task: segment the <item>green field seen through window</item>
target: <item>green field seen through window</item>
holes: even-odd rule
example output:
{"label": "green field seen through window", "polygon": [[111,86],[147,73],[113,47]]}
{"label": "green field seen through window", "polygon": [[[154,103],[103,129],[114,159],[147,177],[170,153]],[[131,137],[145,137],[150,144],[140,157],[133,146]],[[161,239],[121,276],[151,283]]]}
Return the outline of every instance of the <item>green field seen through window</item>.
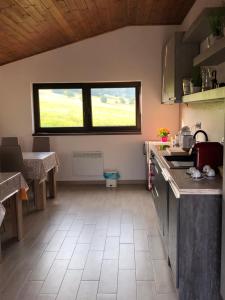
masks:
{"label": "green field seen through window", "polygon": [[[128,88],[95,88],[91,89],[92,119],[93,126],[107,127],[108,126],[136,126],[136,113],[135,92],[135,88]],[[40,114],[40,123],[41,127],[84,127],[83,112],[82,89],[40,89],[39,92]]]}

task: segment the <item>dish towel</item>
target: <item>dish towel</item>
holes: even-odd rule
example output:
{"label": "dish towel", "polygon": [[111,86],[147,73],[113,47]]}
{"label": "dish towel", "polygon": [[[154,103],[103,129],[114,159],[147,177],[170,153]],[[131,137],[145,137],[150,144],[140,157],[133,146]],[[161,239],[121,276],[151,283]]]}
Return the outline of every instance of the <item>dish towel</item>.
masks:
{"label": "dish towel", "polygon": [[21,189],[20,187],[19,194],[19,199],[23,201],[28,201],[28,197],[26,189],[22,187]]}
{"label": "dish towel", "polygon": [[3,203],[0,203],[0,227],[2,224],[3,220],[6,213],[5,207],[1,204]]}

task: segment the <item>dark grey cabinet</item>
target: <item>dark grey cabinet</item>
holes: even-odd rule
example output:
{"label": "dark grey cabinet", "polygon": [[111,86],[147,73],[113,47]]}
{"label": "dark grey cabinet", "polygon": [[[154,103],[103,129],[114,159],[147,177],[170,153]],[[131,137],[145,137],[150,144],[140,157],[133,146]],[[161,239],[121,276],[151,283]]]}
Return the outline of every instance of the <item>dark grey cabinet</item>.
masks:
{"label": "dark grey cabinet", "polygon": [[222,212],[223,210],[222,219],[222,241],[221,258],[221,295],[223,299],[224,300],[225,300],[225,203],[224,201],[225,193],[223,193],[223,207]]}
{"label": "dark grey cabinet", "polygon": [[179,286],[178,260],[179,258],[178,252],[179,228],[179,198],[178,200],[170,186],[169,189],[169,220],[168,241],[168,255],[170,264],[172,271],[172,272],[176,285],[177,289]]}
{"label": "dark grey cabinet", "polygon": [[163,48],[162,55],[162,103],[169,103],[178,102],[176,103],[182,102],[183,90],[182,86],[182,82],[183,78],[190,78],[192,73],[193,59],[199,52],[199,45],[196,43],[182,43],[184,32],[176,32],[166,43]]}
{"label": "dark grey cabinet", "polygon": [[[222,210],[222,241],[221,258],[221,293],[223,300],[225,300],[225,166],[223,169],[223,193]],[[224,162],[225,160],[225,146],[224,148]]]}
{"label": "dark grey cabinet", "polygon": [[[175,182],[168,175],[159,159],[152,153],[151,160],[154,165],[154,174],[152,194],[158,216],[160,231],[168,257],[168,261],[170,266],[180,300],[221,300],[220,291],[221,246],[222,199],[222,195],[194,194],[180,194]],[[225,273],[225,256],[222,255],[222,277]],[[224,277],[221,282],[221,289],[222,295],[224,290]],[[224,247],[225,245],[225,235],[224,237]]]}
{"label": "dark grey cabinet", "polygon": [[168,256],[173,276],[178,290],[179,300],[220,300],[220,262],[221,232],[221,196],[217,195],[181,195],[178,199],[170,185],[169,192],[169,233]]}
{"label": "dark grey cabinet", "polygon": [[168,184],[165,180],[162,173],[162,169],[156,159],[152,157],[152,160],[154,164],[154,173],[155,175],[153,181],[153,187],[152,191],[155,207],[156,208],[159,220],[159,223],[161,234],[164,240],[166,245],[167,245],[168,235]]}

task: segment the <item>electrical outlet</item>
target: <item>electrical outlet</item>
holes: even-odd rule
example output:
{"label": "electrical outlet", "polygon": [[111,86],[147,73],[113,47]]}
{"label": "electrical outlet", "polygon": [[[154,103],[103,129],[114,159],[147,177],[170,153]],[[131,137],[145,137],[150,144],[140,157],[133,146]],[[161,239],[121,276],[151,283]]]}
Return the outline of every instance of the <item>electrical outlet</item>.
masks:
{"label": "electrical outlet", "polygon": [[197,129],[201,129],[201,122],[196,122],[195,127]]}

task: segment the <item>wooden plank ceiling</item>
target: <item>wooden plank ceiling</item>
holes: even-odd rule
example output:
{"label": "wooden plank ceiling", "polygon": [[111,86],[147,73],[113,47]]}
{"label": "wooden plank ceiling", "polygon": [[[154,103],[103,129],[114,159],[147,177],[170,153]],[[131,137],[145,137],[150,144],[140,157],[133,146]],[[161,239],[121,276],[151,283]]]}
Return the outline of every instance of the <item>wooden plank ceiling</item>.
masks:
{"label": "wooden plank ceiling", "polygon": [[165,25],[180,24],[196,0],[0,0],[0,65],[1,65],[52,49],[91,37],[106,32],[129,25]]}

